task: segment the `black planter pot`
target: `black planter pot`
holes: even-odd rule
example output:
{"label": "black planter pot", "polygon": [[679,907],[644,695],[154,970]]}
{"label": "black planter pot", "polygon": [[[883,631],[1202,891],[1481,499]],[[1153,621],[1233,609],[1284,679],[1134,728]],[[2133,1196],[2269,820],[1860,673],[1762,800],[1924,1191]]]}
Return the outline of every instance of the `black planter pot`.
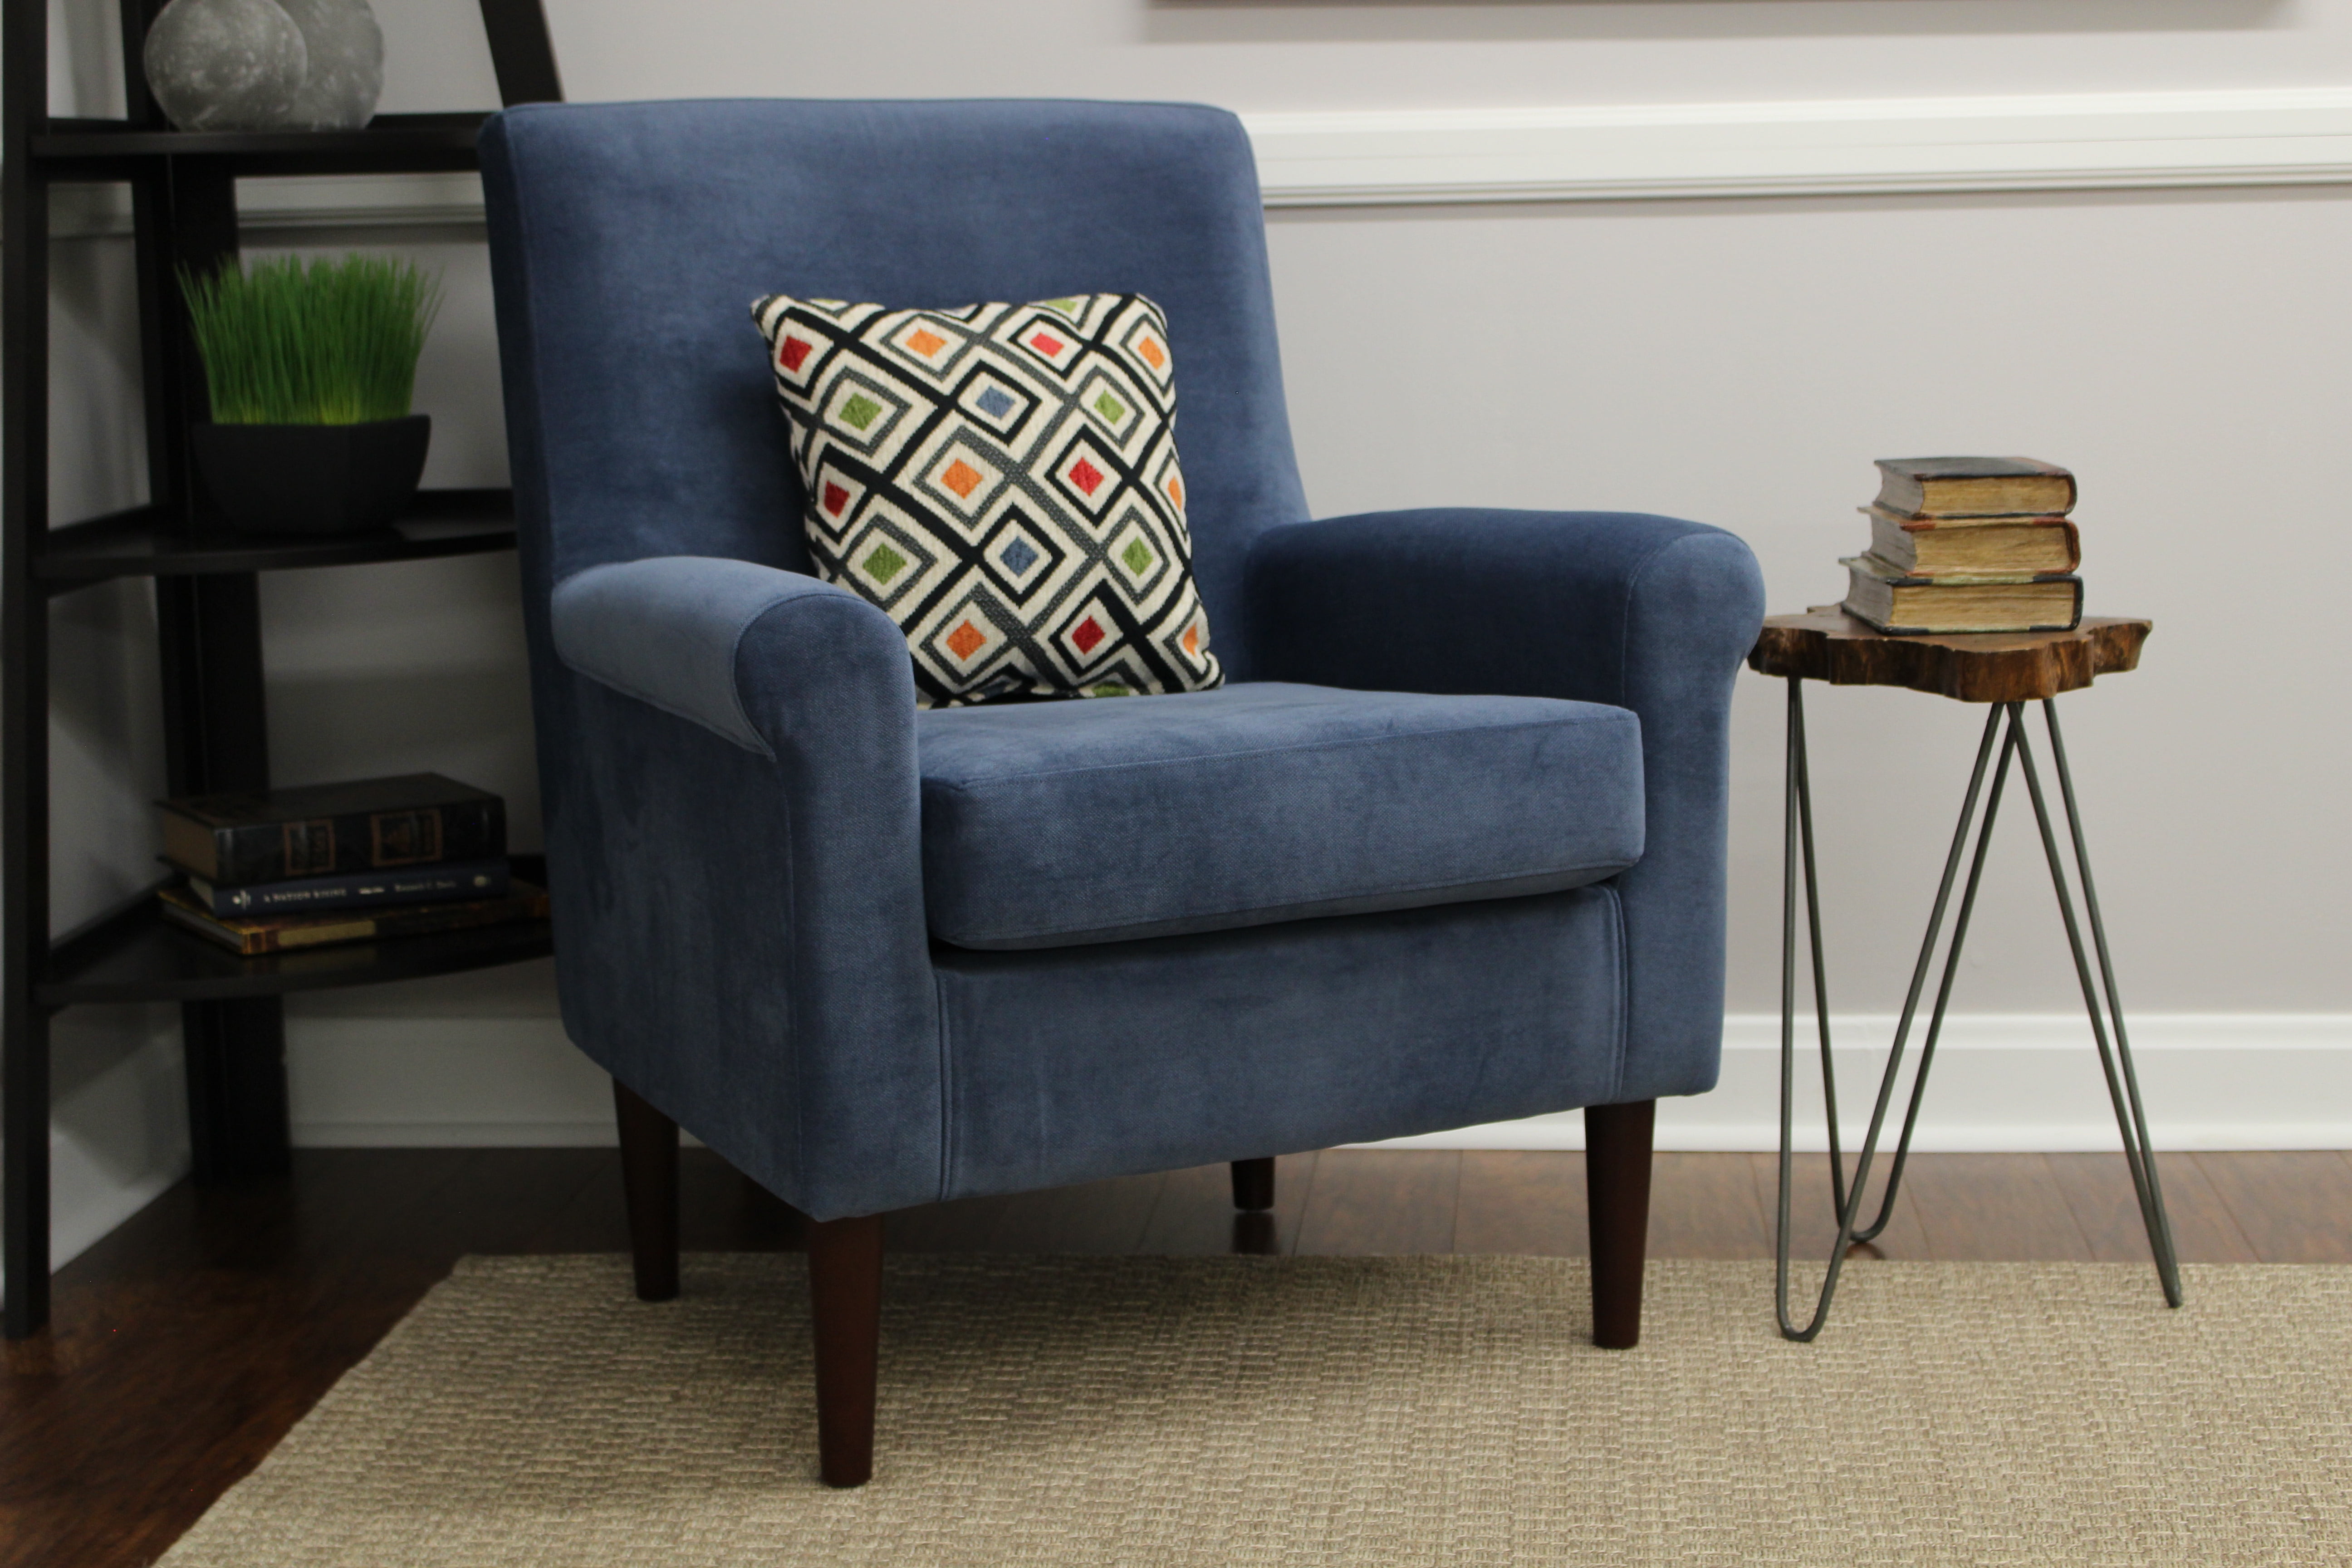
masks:
{"label": "black planter pot", "polygon": [[281,533],[341,533],[382,527],[397,517],[415,494],[431,435],[429,416],[412,415],[397,419],[350,425],[266,425],[200,423],[190,427],[194,457],[208,490],[228,518],[241,529]]}

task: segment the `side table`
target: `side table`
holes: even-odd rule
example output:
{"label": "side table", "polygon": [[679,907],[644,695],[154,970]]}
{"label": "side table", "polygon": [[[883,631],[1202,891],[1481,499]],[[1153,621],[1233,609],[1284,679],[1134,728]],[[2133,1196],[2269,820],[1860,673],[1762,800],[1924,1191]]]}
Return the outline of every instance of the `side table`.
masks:
{"label": "side table", "polygon": [[[1903,1175],[2002,795],[2013,760],[2032,801],[2065,931],[2166,1302],[2177,1308],[2182,1300],[2179,1270],[2055,705],[2056,694],[2089,686],[2096,676],[2132,670],[2153,623],[2142,619],[2086,618],[2072,632],[1890,637],[1828,605],[1766,619],[1748,667],[1787,681],[1780,1155],[1775,1313],[1784,1337],[1811,1342],[1823,1328],[1849,1247],[1875,1238],[1888,1223]],[[1862,1150],[1849,1184],[1843,1169],[1826,988],[1801,687],[1808,679],[1835,685],[1891,685],[1991,706]],[[1811,1321],[1800,1329],[1789,1312],[1796,986],[1797,867],[1801,862],[1839,1237]],[[1861,1225],[1863,1198],[1980,796],[1984,808],[1883,1199],[1874,1221]],[[2025,727],[2025,703],[2041,702],[2099,973],[2094,979],[2065,867]]]}

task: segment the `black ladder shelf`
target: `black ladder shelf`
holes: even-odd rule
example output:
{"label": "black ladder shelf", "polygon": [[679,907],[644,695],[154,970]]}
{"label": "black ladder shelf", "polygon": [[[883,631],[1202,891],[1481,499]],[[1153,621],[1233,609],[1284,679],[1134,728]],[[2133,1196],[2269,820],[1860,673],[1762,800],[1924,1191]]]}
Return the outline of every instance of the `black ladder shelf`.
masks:
{"label": "black ladder shelf", "polygon": [[[205,389],[173,280],[178,268],[205,272],[238,254],[236,180],[247,177],[472,170],[483,112],[381,115],[359,132],[181,132],[169,129],[139,67],[145,32],[165,0],[120,0],[128,117],[121,121],[49,117],[46,0],[0,0],[0,1226],[5,1226],[5,1337],[34,1335],[49,1319],[49,1016],[81,1002],[180,1002],[194,1175],[199,1184],[283,1173],[289,1164],[282,996],[289,992],[415,978],[540,958],[552,950],[544,921],[244,960],[162,922],[150,889],[75,931],[50,933],[47,600],[120,576],[154,579],[161,658],[167,787],[174,795],[263,788],[269,781],[257,574],[298,568],[414,560],[511,549],[516,536],[509,490],[425,490],[404,518],[374,533],[281,540],[236,534],[190,481],[187,427],[206,410]],[[149,504],[54,528],[48,508],[48,187],[54,184],[126,183],[133,199]],[[503,103],[560,100],[560,82],[540,0],[478,0]]]}

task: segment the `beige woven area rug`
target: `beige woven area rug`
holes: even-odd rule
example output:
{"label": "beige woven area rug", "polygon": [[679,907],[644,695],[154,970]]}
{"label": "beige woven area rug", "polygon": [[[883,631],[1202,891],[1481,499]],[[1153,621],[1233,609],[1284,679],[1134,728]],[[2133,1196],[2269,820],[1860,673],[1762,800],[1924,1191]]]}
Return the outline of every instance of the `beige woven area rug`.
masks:
{"label": "beige woven area rug", "polygon": [[907,1258],[890,1273],[876,1481],[851,1494],[817,1485],[803,1266],[792,1256],[689,1256],[682,1300],[651,1307],[631,1300],[624,1260],[598,1257],[468,1259],[163,1560],[173,1568],[274,1568],[278,1565],[1128,1564],[2340,1564],[2352,1563],[2352,1268],[2214,1266],[2187,1268],[2188,1307],[2168,1313],[2148,1269],[2118,1266],[1856,1263],[1821,1342],[1790,1345],[1773,1334],[1769,1264],[1653,1263],[1643,1344],[1630,1353],[1592,1349],[1581,1262],[1514,1258],[1255,1259]]}

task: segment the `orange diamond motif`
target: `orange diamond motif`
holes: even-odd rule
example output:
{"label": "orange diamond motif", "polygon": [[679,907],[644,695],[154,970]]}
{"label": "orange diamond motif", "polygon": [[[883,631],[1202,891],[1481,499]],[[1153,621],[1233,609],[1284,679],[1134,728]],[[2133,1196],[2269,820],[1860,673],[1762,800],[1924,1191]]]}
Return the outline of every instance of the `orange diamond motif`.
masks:
{"label": "orange diamond motif", "polygon": [[948,647],[960,661],[968,660],[987,643],[987,638],[967,617],[944,639]]}
{"label": "orange diamond motif", "polygon": [[1201,641],[1200,622],[1196,621],[1188,626],[1181,640],[1181,647],[1187,654],[1197,657]]}
{"label": "orange diamond motif", "polygon": [[1167,356],[1164,350],[1152,337],[1145,336],[1137,342],[1137,352],[1156,370],[1165,368]]}
{"label": "orange diamond motif", "polygon": [[956,458],[940,476],[940,481],[952,490],[961,499],[969,499],[973,490],[982,483],[982,476],[961,458]]}
{"label": "orange diamond motif", "polygon": [[918,325],[902,342],[903,345],[919,354],[927,358],[933,355],[947,344],[947,340]]}
{"label": "orange diamond motif", "polygon": [[1183,492],[1181,479],[1171,476],[1167,484],[1167,490],[1173,503],[1181,510],[1184,506]]}

